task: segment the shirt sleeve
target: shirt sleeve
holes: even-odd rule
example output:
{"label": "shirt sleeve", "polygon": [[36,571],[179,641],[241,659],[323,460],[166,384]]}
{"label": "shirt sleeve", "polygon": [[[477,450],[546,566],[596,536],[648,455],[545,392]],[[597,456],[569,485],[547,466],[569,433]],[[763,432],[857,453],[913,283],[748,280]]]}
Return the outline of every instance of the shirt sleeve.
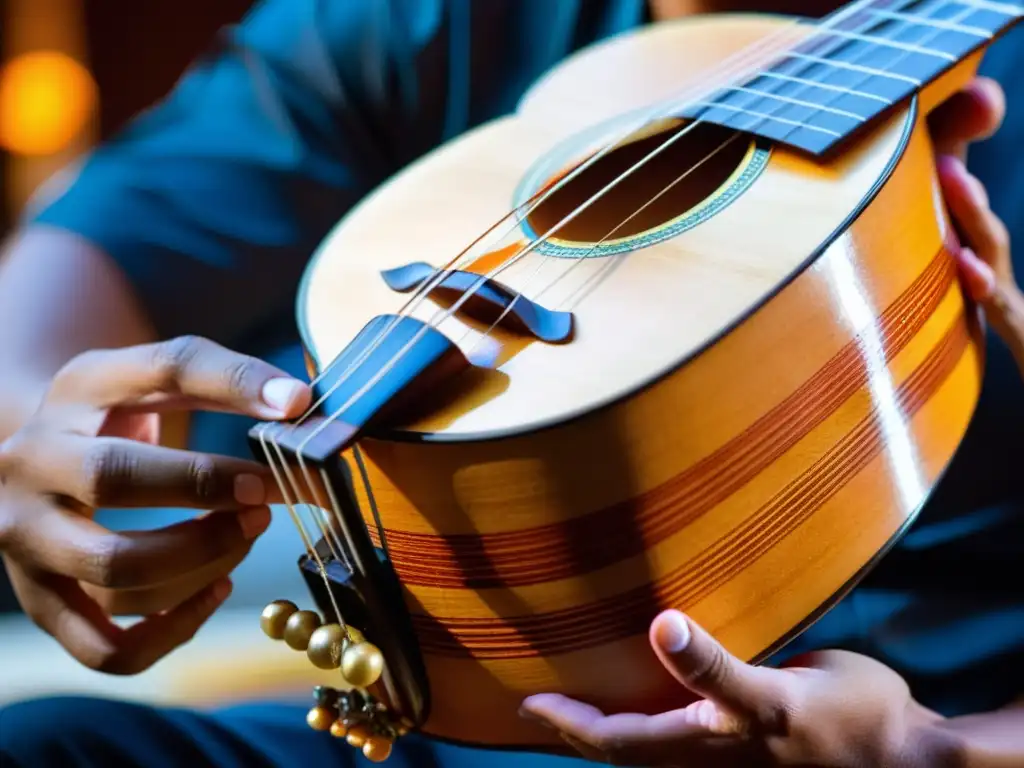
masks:
{"label": "shirt sleeve", "polygon": [[324,1],[320,0],[264,0],[236,27],[224,30],[210,53],[190,68],[165,100],[135,119],[126,130],[91,153],[64,192],[32,213],[29,220],[75,232],[99,246],[122,267],[162,337],[196,333],[227,343],[288,311],[308,258],[331,228],[355,202],[407,160],[394,142],[394,131],[380,131],[381,122],[393,117],[404,88],[391,40],[395,27],[387,0]]}

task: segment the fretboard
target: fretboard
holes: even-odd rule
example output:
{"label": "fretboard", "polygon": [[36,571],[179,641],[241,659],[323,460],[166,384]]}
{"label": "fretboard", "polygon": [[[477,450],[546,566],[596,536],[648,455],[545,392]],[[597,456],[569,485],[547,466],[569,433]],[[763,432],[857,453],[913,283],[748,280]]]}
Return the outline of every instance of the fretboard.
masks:
{"label": "fretboard", "polygon": [[681,115],[750,133],[817,155],[825,153],[896,104],[903,101],[1014,25],[1024,13],[1021,3],[990,0],[864,0],[850,4],[810,29],[798,44],[771,53],[769,63],[681,110]]}

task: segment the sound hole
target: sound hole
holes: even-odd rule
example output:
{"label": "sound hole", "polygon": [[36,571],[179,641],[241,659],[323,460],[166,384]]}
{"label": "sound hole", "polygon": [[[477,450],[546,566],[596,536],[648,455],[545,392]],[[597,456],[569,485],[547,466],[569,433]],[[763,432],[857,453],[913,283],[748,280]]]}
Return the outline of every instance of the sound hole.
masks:
{"label": "sound hole", "polygon": [[[687,213],[710,197],[725,184],[741,165],[750,148],[750,141],[740,136],[729,142],[736,132],[710,123],[700,123],[680,137],[651,160],[619,182],[551,236],[561,241],[592,243],[600,241],[630,216],[635,215],[612,234],[611,240],[635,236],[657,228]],[[530,228],[541,237],[608,185],[681,130],[682,123],[674,122],[649,135],[629,140],[605,155],[553,194],[527,217]],[[686,177],[641,211],[635,213],[688,171]],[[549,187],[568,174],[568,171],[549,181]]]}

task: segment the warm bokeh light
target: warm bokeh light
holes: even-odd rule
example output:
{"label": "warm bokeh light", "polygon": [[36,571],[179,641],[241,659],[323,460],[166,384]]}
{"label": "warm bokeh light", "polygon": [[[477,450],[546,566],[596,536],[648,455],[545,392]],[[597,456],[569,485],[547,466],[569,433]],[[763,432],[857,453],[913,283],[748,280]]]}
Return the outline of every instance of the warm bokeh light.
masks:
{"label": "warm bokeh light", "polygon": [[70,56],[55,51],[37,51],[15,57],[0,70],[0,144],[11,153],[32,156],[49,155],[61,151],[81,132],[95,111],[98,97],[96,83],[86,68]]}

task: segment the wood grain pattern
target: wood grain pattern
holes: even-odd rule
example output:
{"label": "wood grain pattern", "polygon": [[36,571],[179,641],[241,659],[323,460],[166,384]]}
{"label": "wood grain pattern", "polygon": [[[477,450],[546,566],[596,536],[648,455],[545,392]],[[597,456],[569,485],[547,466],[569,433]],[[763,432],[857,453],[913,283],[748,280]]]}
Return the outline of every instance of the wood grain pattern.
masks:
{"label": "wood grain pattern", "polygon": [[[417,421],[376,432],[359,444],[366,475],[356,488],[369,528],[385,544],[400,576],[431,682],[432,713],[423,730],[438,737],[511,747],[552,748],[558,740],[516,715],[523,696],[540,691],[560,691],[614,711],[654,711],[679,693],[646,644],[648,622],[664,607],[684,608],[738,656],[754,660],[789,637],[846,589],[913,520],[959,443],[977,399],[982,365],[975,312],[963,302],[951,252],[956,245],[939,196],[925,112],[917,106],[896,111],[840,155],[822,164],[775,148],[761,176],[729,206],[677,237],[617,258],[588,260],[543,297],[553,307],[575,294],[578,335],[570,345],[543,345],[497,332],[500,366],[461,382]],[[299,309],[312,361],[330,360],[371,316],[396,309],[406,297],[388,294],[376,272],[414,260],[443,264],[504,212],[534,161],[587,127],[664,97],[709,65],[778,26],[777,19],[722,16],[653,27],[588,49],[555,70],[526,95],[517,114],[482,127],[411,167],[357,208],[326,241],[308,275]],[[532,254],[500,279],[536,299],[529,278],[568,264]],[[479,340],[480,326],[455,317],[441,328],[469,348]],[[945,91],[971,74],[973,59],[935,87]],[[521,231],[490,245],[513,249]],[[428,301],[415,314],[426,320],[439,308]],[[369,490],[384,530],[375,529]]]}

